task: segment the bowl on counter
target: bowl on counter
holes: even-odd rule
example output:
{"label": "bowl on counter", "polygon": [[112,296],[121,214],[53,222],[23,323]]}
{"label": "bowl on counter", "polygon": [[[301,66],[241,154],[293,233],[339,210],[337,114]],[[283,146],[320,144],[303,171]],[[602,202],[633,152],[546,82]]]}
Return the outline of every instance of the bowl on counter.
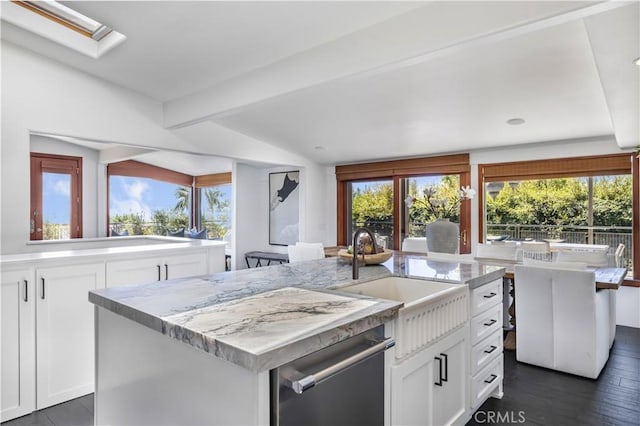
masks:
{"label": "bowl on counter", "polygon": [[[389,250],[385,250],[379,253],[371,254],[365,254],[364,256],[365,264],[379,264],[384,262],[391,258],[393,254],[393,252]],[[353,258],[353,253],[349,253],[346,249],[342,249],[338,251],[338,256],[343,259],[351,263]],[[358,253],[358,259],[361,260],[363,255]]]}

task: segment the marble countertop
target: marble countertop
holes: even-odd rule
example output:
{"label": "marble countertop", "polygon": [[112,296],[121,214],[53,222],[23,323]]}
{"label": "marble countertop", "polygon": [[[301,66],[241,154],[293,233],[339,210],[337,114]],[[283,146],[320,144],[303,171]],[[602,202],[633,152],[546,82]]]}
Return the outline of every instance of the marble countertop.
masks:
{"label": "marble countertop", "polygon": [[428,261],[424,256],[397,253],[382,265],[371,265],[360,268],[360,279],[355,281],[351,277],[352,269],[349,263],[338,258],[333,258],[220,273],[209,276],[178,279],[154,283],[97,290],[89,293],[89,300],[95,304],[198,349],[257,372],[271,369],[384,323],[395,317],[403,303],[338,292],[341,287],[394,275],[443,281],[474,286],[501,278],[505,268],[479,264],[464,264]]}

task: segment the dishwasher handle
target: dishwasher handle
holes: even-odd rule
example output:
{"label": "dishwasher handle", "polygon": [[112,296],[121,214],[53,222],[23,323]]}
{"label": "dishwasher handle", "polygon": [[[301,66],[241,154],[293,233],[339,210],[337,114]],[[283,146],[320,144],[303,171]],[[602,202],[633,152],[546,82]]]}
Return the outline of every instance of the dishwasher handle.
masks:
{"label": "dishwasher handle", "polygon": [[287,380],[286,383],[296,394],[301,394],[314,386],[321,381],[326,379],[336,374],[369,357],[386,350],[394,346],[395,342],[393,338],[388,338],[360,352],[321,370],[297,380]]}

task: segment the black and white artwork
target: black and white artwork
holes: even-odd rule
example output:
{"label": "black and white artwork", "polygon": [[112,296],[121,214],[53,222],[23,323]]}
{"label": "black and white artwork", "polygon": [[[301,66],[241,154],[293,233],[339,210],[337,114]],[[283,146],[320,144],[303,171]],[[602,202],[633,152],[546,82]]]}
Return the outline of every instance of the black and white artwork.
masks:
{"label": "black and white artwork", "polygon": [[269,180],[270,205],[269,220],[269,244],[274,245],[288,245],[295,244],[299,239],[299,171],[288,171],[290,172],[269,173]]}

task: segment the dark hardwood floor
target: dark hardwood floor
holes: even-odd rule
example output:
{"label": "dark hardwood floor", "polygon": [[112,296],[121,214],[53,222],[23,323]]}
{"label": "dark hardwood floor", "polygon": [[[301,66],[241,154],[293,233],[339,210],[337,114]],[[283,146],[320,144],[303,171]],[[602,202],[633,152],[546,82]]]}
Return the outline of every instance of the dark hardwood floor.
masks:
{"label": "dark hardwood floor", "polygon": [[[514,424],[559,426],[564,425],[640,425],[640,329],[618,326],[616,340],[607,363],[598,380],[592,380],[516,362],[515,352],[505,352],[505,369],[504,396],[502,400],[490,399],[476,412],[468,425],[501,425]],[[78,426],[93,425],[93,395],[88,395],[2,424],[2,426]]]}

